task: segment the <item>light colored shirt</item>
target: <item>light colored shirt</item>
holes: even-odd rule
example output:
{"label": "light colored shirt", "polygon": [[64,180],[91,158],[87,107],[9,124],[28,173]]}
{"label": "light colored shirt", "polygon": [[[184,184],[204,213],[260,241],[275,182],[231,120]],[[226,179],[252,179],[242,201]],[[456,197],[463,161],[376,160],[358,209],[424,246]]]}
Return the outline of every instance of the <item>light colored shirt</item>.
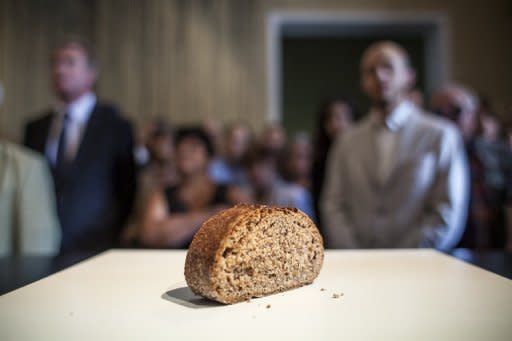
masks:
{"label": "light colored shirt", "polygon": [[299,209],[310,217],[314,222],[316,219],[313,208],[313,205],[311,195],[308,190],[298,185],[286,182],[280,179],[277,179],[272,186],[272,190],[266,197],[261,200],[261,204],[281,206],[284,207],[293,207]]}
{"label": "light colored shirt", "polygon": [[385,182],[390,174],[393,164],[397,161],[393,158],[396,156],[399,141],[397,132],[406,122],[411,112],[411,104],[408,102],[403,102],[383,120],[383,115],[380,113],[375,111],[371,113],[373,119],[378,127],[378,132],[376,136],[376,146],[378,150],[378,160],[379,164],[378,168],[379,176],[381,183]]}
{"label": "light colored shirt", "polygon": [[47,142],[45,151],[48,159],[52,165],[56,164],[60,135],[63,128],[64,115],[68,113],[68,121],[66,135],[66,145],[64,151],[65,158],[69,161],[73,160],[76,155],[78,149],[89,118],[93,110],[96,103],[96,96],[90,92],[85,94],[67,106],[60,103],[56,104],[55,109],[57,114],[54,117]]}
{"label": "light colored shirt", "polygon": [[41,254],[52,255],[58,252],[60,244],[60,229],[57,216],[51,178],[47,163],[43,158],[27,149],[4,141],[0,141],[0,255],[21,254],[27,255],[34,254]]}
{"label": "light colored shirt", "polygon": [[231,184],[240,186],[241,185],[246,185],[248,182],[247,176],[245,168],[241,165],[233,165],[229,164],[225,159],[217,158],[211,161],[208,169],[208,173],[211,179],[215,182],[219,184]]}
{"label": "light colored shirt", "polygon": [[406,102],[389,115],[384,127],[382,118],[371,114],[353,129],[336,141],[328,160],[326,181],[321,198],[321,209],[325,223],[327,246],[337,248],[358,248],[433,247],[445,250],[453,247],[461,237],[465,224],[469,193],[469,172],[462,139],[456,127],[448,121],[433,116]]}

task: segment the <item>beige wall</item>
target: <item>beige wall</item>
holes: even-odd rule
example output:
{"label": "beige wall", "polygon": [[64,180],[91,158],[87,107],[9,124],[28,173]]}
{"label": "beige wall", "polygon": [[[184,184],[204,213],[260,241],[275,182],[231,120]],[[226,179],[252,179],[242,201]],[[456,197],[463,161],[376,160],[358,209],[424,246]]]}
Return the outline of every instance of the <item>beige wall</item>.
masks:
{"label": "beige wall", "polygon": [[450,53],[452,78],[488,93],[497,104],[512,103],[512,4],[506,0],[489,0],[445,1],[434,0],[408,1],[398,0],[318,1],[286,0],[157,1],[86,1],[54,1],[0,0],[0,81],[4,84],[6,98],[0,109],[0,133],[10,139],[19,141],[24,122],[51,103],[51,93],[48,88],[48,55],[51,44],[59,33],[71,31],[88,37],[96,47],[101,63],[101,73],[98,85],[99,96],[118,103],[127,114],[137,122],[154,113],[168,116],[173,122],[189,122],[208,117],[224,120],[243,118],[258,128],[264,122],[267,108],[266,87],[266,69],[265,16],[272,11],[298,10],[359,11],[432,11],[445,13],[448,19],[451,36]]}

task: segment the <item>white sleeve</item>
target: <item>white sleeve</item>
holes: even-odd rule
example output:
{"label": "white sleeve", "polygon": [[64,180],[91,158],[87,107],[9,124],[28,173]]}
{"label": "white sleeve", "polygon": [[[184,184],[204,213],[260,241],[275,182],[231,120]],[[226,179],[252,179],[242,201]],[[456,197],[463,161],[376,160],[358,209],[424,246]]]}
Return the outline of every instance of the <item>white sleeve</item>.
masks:
{"label": "white sleeve", "polygon": [[459,133],[454,129],[450,129],[445,133],[441,142],[441,149],[439,163],[438,175],[432,191],[429,206],[434,209],[425,215],[422,220],[421,225],[422,239],[419,246],[432,247],[442,250],[448,250],[454,247],[459,241],[464,231],[468,209],[470,190],[469,168],[466,153],[462,139]]}

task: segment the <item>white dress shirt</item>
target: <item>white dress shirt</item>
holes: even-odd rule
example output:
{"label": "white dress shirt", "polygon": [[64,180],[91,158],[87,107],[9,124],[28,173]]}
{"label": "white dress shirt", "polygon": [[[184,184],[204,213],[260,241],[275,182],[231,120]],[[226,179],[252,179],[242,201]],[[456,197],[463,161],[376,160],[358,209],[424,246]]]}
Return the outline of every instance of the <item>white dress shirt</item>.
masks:
{"label": "white dress shirt", "polygon": [[376,145],[378,152],[378,177],[381,184],[385,183],[389,176],[396,161],[396,157],[398,150],[399,140],[397,131],[406,124],[406,122],[414,108],[412,104],[408,102],[403,102],[382,121],[382,114],[375,111],[370,114],[373,115],[378,127],[378,131],[376,135]]}
{"label": "white dress shirt", "polygon": [[58,103],[55,107],[56,114],[53,120],[46,146],[46,155],[52,165],[56,165],[59,140],[63,124],[64,115],[67,113],[69,122],[68,122],[66,134],[66,145],[64,151],[65,158],[69,161],[73,160],[76,155],[78,149],[89,118],[93,110],[96,103],[96,96],[90,92],[85,94],[67,106],[62,103]]}

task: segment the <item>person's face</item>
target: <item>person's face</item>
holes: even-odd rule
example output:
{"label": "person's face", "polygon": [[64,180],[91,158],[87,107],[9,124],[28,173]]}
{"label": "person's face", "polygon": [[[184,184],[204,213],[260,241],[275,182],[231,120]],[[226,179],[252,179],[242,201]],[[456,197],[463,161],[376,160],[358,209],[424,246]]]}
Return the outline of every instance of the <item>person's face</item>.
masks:
{"label": "person's face", "polygon": [[277,126],[271,126],[273,127],[269,127],[264,137],[263,143],[268,149],[276,151],[281,151],[284,146],[286,142],[286,137],[284,132],[282,128]]}
{"label": "person's face", "polygon": [[478,119],[476,111],[465,108],[464,101],[464,95],[455,90],[447,90],[438,93],[433,96],[431,105],[432,111],[453,122],[458,126],[463,136],[466,140],[469,139],[475,135],[478,127]]}
{"label": "person's face", "polygon": [[327,134],[332,140],[346,129],[352,124],[352,118],[351,114],[350,109],[346,104],[342,103],[335,103],[331,108],[324,127]]}
{"label": "person's face", "polygon": [[66,47],[60,48],[54,52],[52,63],[52,81],[55,92],[62,100],[67,101],[73,100],[86,92],[91,90],[96,79],[96,72],[94,68],[89,65],[86,54],[83,49],[78,46],[72,45]]}
{"label": "person's face", "polygon": [[305,141],[300,143],[296,143],[292,146],[291,150],[291,154],[289,156],[289,161],[288,165],[289,169],[293,171],[297,177],[304,177],[309,175],[311,168],[311,149],[309,145]]}
{"label": "person's face", "polygon": [[489,115],[483,114],[481,116],[481,123],[484,135],[491,138],[496,139],[498,139],[500,134],[500,127],[499,122],[493,117]]}
{"label": "person's face", "polygon": [[380,104],[391,104],[395,103],[406,95],[414,79],[414,74],[406,64],[405,58],[397,49],[387,46],[377,47],[367,52],[364,56],[361,65],[361,85],[363,90],[370,98],[374,102]]}
{"label": "person's face", "polygon": [[432,110],[436,113],[460,126],[459,120],[463,112],[462,105],[453,91],[444,91],[437,93],[433,96],[431,106]]}
{"label": "person's face", "polygon": [[272,187],[273,182],[275,175],[275,166],[270,162],[260,161],[253,164],[248,168],[250,181],[252,186],[257,191],[261,191],[266,190]]}
{"label": "person's face", "polygon": [[230,133],[227,138],[226,143],[226,149],[227,157],[231,160],[239,162],[247,150],[249,145],[250,135],[249,131],[243,127],[235,127]]}
{"label": "person's face", "polygon": [[186,176],[195,175],[199,173],[206,172],[209,160],[209,158],[206,146],[199,140],[193,137],[183,138],[176,147],[176,162],[177,168],[180,174]]}
{"label": "person's face", "polygon": [[166,161],[172,159],[174,155],[174,151],[173,140],[171,136],[167,135],[160,135],[152,138],[150,142],[150,146],[153,156],[159,161]]}

